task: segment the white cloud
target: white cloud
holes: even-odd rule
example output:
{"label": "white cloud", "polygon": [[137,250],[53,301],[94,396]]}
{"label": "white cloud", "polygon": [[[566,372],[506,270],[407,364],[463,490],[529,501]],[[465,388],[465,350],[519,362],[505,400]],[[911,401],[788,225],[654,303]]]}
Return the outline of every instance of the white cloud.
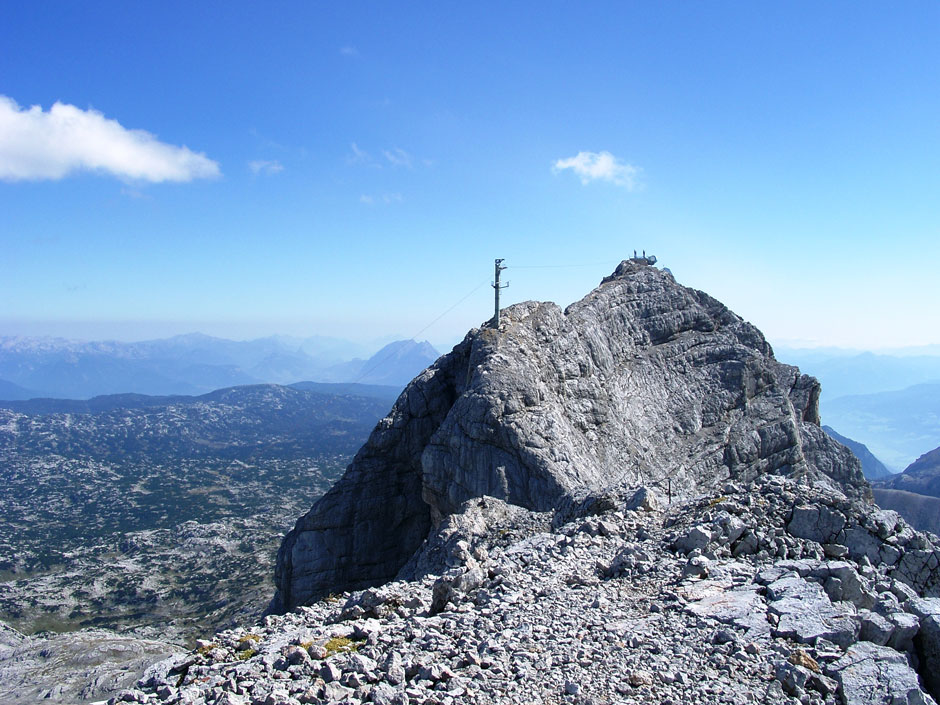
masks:
{"label": "white cloud", "polygon": [[39,105],[23,109],[11,98],[0,95],[0,180],[59,180],[77,171],[107,172],[123,178],[154,182],[174,181],[181,182],[220,176],[219,164],[200,153],[196,153],[184,146],[180,147],[161,142],[151,133],[137,129],[130,129],[92,109],[82,110],[72,105],[57,102],[45,113]]}
{"label": "white cloud", "polygon": [[413,163],[413,159],[411,155],[404,150],[398,148],[394,148],[391,150],[383,150],[383,154],[390,163],[395,166],[401,166],[411,168]]}
{"label": "white cloud", "polygon": [[640,168],[632,165],[621,162],[609,152],[589,152],[581,151],[576,156],[565,159],[558,159],[553,166],[553,171],[557,172],[571,168],[584,185],[594,181],[606,181],[630,190],[637,188]]}
{"label": "white cloud", "polygon": [[284,167],[278,160],[255,160],[249,162],[248,166],[253,174],[273,175],[283,171]]}
{"label": "white cloud", "polygon": [[359,57],[359,52],[357,48],[353,46],[343,46],[340,50],[340,54],[344,56],[351,57]]}

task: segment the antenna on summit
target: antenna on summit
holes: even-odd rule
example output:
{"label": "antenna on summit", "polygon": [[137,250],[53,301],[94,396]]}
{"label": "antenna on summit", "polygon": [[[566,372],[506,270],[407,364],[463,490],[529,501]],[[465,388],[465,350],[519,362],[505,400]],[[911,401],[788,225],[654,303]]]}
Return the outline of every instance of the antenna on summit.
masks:
{"label": "antenna on summit", "polygon": [[495,279],[492,285],[495,291],[495,309],[494,316],[492,320],[492,327],[498,331],[500,323],[500,306],[499,302],[500,296],[500,290],[508,287],[509,283],[500,284],[500,273],[508,267],[502,265],[503,259],[495,259]]}

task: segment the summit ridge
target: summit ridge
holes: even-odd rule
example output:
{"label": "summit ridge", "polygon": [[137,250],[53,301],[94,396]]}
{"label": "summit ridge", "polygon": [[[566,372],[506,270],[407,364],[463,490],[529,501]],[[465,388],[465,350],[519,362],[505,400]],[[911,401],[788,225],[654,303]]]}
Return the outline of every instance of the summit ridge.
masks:
{"label": "summit ridge", "polygon": [[504,309],[500,329],[478,328],[408,385],[385,420],[381,420],[340,481],[300,519],[279,548],[272,612],[287,610],[335,592],[377,585],[395,578],[438,524],[473,497],[490,496],[533,511],[548,511],[587,495],[617,486],[647,486],[678,499],[713,491],[727,481],[747,482],[764,473],[790,474],[868,502],[871,495],[855,456],[827,436],[819,427],[819,382],[778,361],[761,333],[708,294],[677,284],[669,272],[627,259],[591,293],[563,310],[554,303],[524,302]]}

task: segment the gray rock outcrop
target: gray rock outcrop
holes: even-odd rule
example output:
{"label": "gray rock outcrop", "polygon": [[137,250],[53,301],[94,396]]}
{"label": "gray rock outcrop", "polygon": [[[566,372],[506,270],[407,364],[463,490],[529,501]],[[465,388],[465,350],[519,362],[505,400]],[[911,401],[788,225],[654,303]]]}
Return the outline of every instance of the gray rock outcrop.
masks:
{"label": "gray rock outcrop", "polygon": [[26,705],[39,702],[72,703],[87,701],[101,701],[116,692],[133,686],[149,664],[180,651],[179,647],[159,641],[141,639],[102,630],[88,630],[59,634],[47,633],[35,636],[25,636],[0,622],[0,701],[6,705]]}
{"label": "gray rock outcrop", "polygon": [[333,592],[367,587],[393,579],[425,541],[429,531],[471,499],[485,495],[535,511],[546,511],[613,486],[644,485],[672,498],[688,498],[719,488],[727,481],[747,482],[764,473],[787,474],[867,502],[871,496],[856,459],[819,429],[817,381],[776,360],[761,333],[707,294],[678,285],[667,271],[625,261],[600,286],[564,311],[552,303],[525,302],[504,310],[500,330],[476,329],[406,388],[388,416],[379,423],[342,478],[294,527],[279,548],[272,612],[287,610]]}

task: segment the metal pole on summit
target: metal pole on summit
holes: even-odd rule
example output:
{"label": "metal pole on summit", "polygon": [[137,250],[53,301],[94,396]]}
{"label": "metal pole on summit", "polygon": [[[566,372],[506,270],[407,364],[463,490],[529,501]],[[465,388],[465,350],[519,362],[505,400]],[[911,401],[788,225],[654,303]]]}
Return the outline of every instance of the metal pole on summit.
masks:
{"label": "metal pole on summit", "polygon": [[500,272],[507,268],[501,264],[505,260],[501,259],[495,259],[495,279],[492,285],[495,291],[495,309],[492,326],[494,329],[498,330],[500,322],[500,305],[499,301],[501,289],[508,287],[508,283],[501,285],[500,282]]}

